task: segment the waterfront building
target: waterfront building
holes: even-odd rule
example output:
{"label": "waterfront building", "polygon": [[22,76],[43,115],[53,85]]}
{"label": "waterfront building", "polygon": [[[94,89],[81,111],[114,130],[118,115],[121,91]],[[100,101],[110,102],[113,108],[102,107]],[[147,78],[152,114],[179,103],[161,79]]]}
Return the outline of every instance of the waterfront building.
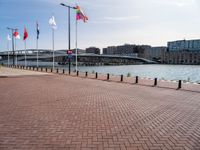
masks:
{"label": "waterfront building", "polygon": [[161,46],[159,47],[153,47],[146,49],[145,50],[145,57],[146,59],[158,62],[163,63],[165,59],[165,54],[167,50],[167,47]]}
{"label": "waterfront building", "polygon": [[117,49],[117,47],[115,46],[110,46],[106,48],[103,48],[103,54],[106,55],[114,55],[116,53]]}
{"label": "waterfront building", "polygon": [[200,39],[195,39],[197,40],[180,40],[176,41],[168,42],[167,52],[165,54],[165,63],[170,64],[179,64],[192,65],[196,65],[200,64]]}
{"label": "waterfront building", "polygon": [[145,58],[145,50],[150,48],[150,46],[146,45],[140,45],[124,44],[126,45],[114,46],[110,46],[106,48],[103,48],[103,54],[106,55],[114,55],[129,56],[138,57],[136,56],[140,57]]}
{"label": "waterfront building", "polygon": [[200,65],[200,50],[198,51],[193,51],[183,50],[181,51],[170,51],[166,52],[165,63],[170,64],[177,64],[192,65]]}
{"label": "waterfront building", "polygon": [[184,50],[193,51],[199,51],[200,49],[200,39],[195,39],[197,40],[181,40],[168,42],[168,51],[180,51]]}
{"label": "waterfront building", "polygon": [[95,47],[88,47],[90,48],[86,48],[86,53],[89,53],[96,54],[100,55],[100,49]]}

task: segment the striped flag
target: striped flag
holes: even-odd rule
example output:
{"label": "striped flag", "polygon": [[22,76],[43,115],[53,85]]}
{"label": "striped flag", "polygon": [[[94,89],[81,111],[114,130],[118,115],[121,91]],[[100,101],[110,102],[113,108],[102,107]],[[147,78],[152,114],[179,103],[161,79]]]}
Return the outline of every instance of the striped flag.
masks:
{"label": "striped flag", "polygon": [[88,18],[83,12],[80,7],[81,6],[76,6],[76,20],[84,20],[82,21],[87,22]]}

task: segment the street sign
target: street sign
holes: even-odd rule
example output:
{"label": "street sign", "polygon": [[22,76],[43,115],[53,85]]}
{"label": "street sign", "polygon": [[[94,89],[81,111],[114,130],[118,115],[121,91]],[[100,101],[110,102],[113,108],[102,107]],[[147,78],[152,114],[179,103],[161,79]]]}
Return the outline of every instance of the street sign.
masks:
{"label": "street sign", "polygon": [[67,54],[70,55],[73,53],[72,50],[67,50]]}

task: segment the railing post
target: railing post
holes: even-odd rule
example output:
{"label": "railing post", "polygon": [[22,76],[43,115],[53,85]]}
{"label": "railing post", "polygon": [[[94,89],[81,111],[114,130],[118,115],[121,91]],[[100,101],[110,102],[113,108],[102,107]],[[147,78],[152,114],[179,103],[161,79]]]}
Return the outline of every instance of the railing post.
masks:
{"label": "railing post", "polygon": [[96,80],[98,77],[98,73],[96,71]]}
{"label": "railing post", "polygon": [[65,74],[65,69],[63,69],[63,74]]}
{"label": "railing post", "polygon": [[87,77],[88,76],[88,72],[85,72],[85,77]]}
{"label": "railing post", "polygon": [[136,76],[135,84],[136,83],[137,85],[138,81],[138,76]]}
{"label": "railing post", "polygon": [[119,81],[123,82],[123,75],[121,75],[121,80]]}
{"label": "railing post", "polygon": [[178,84],[178,88],[176,89],[181,89],[182,87],[182,80],[179,80]]}
{"label": "railing post", "polygon": [[157,78],[155,78],[154,81],[154,86],[157,86]]}
{"label": "railing post", "polygon": [[107,76],[107,80],[109,80],[110,76],[108,72]]}
{"label": "railing post", "polygon": [[77,76],[79,76],[79,71],[77,71]]}

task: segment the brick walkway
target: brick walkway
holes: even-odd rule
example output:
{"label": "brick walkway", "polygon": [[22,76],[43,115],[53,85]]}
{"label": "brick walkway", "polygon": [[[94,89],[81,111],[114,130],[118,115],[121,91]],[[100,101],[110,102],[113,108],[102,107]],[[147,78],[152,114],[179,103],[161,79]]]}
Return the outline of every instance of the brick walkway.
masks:
{"label": "brick walkway", "polygon": [[187,149],[196,150],[200,150],[200,93],[161,88],[154,88],[146,86],[133,85],[80,78],[60,75],[43,76],[32,76],[20,77],[0,78],[0,149],[38,150],[42,149],[69,150],[79,149],[86,150],[94,149],[95,150],[123,150],[147,149],[157,150],[164,149],[182,150]]}
{"label": "brick walkway", "polygon": [[39,72],[26,70],[20,69],[16,69],[4,67],[0,67],[0,77],[4,76],[2,77],[16,76],[20,76],[35,75],[48,75],[46,74],[51,75],[51,74],[46,73],[42,72],[44,73]]}

